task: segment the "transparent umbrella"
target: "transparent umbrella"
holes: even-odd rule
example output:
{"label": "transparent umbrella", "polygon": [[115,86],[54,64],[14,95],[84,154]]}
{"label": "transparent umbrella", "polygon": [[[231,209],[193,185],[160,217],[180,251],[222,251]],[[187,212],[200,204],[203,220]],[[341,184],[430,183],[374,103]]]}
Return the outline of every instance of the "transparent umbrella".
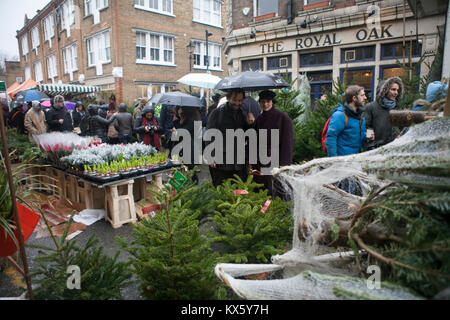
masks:
{"label": "transparent umbrella", "polygon": [[211,74],[207,73],[189,73],[184,76],[178,80],[177,81],[183,84],[192,86],[196,87],[212,89],[221,81],[221,78]]}

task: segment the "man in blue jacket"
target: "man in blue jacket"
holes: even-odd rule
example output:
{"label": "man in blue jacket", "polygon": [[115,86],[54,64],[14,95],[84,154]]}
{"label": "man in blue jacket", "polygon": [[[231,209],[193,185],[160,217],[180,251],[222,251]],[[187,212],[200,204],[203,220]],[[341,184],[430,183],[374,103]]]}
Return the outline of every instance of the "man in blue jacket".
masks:
{"label": "man in blue jacket", "polygon": [[344,105],[340,105],[332,114],[327,132],[326,139],[327,152],[329,157],[336,156],[341,156],[359,153],[366,138],[366,134],[365,121],[362,115],[363,113],[363,107],[367,99],[363,87],[354,85],[348,87],[345,92],[344,97],[345,101]]}

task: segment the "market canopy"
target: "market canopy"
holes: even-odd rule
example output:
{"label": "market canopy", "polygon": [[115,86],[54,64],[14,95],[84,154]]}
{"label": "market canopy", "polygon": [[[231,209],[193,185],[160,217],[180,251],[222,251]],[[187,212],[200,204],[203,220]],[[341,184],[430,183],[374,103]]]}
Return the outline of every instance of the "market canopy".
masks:
{"label": "market canopy", "polygon": [[[11,87],[7,89],[7,94],[13,99],[15,94],[20,91],[26,90],[36,86],[38,83],[32,79],[28,79],[24,82],[18,86],[13,87],[12,85]],[[12,87],[12,89],[10,88]]]}
{"label": "market canopy", "polygon": [[65,95],[70,93],[75,94],[88,93],[92,93],[100,91],[100,88],[96,86],[75,85],[65,84],[39,84],[41,85],[36,85],[33,89],[44,92],[50,95]]}

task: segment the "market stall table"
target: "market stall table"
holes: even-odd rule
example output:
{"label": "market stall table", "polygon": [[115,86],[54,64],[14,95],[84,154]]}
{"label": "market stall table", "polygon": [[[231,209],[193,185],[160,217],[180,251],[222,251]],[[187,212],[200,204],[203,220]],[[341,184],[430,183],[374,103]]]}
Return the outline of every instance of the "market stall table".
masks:
{"label": "market stall table", "polygon": [[117,228],[126,223],[136,221],[134,186],[136,181],[139,198],[147,198],[148,194],[146,191],[148,186],[148,181],[155,181],[157,189],[162,186],[162,174],[168,172],[172,171],[172,168],[181,166],[177,163],[171,162],[152,172],[140,174],[134,176],[105,183],[96,182],[64,170],[51,166],[47,167],[49,170],[48,175],[57,179],[62,191],[62,195],[71,201],[84,204],[87,209],[105,209],[105,220],[109,221],[113,228]]}

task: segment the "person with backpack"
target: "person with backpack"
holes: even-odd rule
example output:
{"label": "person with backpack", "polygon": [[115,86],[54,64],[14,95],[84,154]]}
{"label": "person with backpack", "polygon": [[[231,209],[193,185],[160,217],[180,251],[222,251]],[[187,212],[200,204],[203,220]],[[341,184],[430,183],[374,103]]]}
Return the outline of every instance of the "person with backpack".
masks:
{"label": "person with backpack", "polygon": [[367,99],[363,86],[352,85],[347,88],[344,94],[345,103],[334,110],[327,124],[324,129],[326,132],[326,152],[329,157],[348,155],[358,153],[360,152],[366,139],[366,132],[365,121],[363,117],[363,107]]}

